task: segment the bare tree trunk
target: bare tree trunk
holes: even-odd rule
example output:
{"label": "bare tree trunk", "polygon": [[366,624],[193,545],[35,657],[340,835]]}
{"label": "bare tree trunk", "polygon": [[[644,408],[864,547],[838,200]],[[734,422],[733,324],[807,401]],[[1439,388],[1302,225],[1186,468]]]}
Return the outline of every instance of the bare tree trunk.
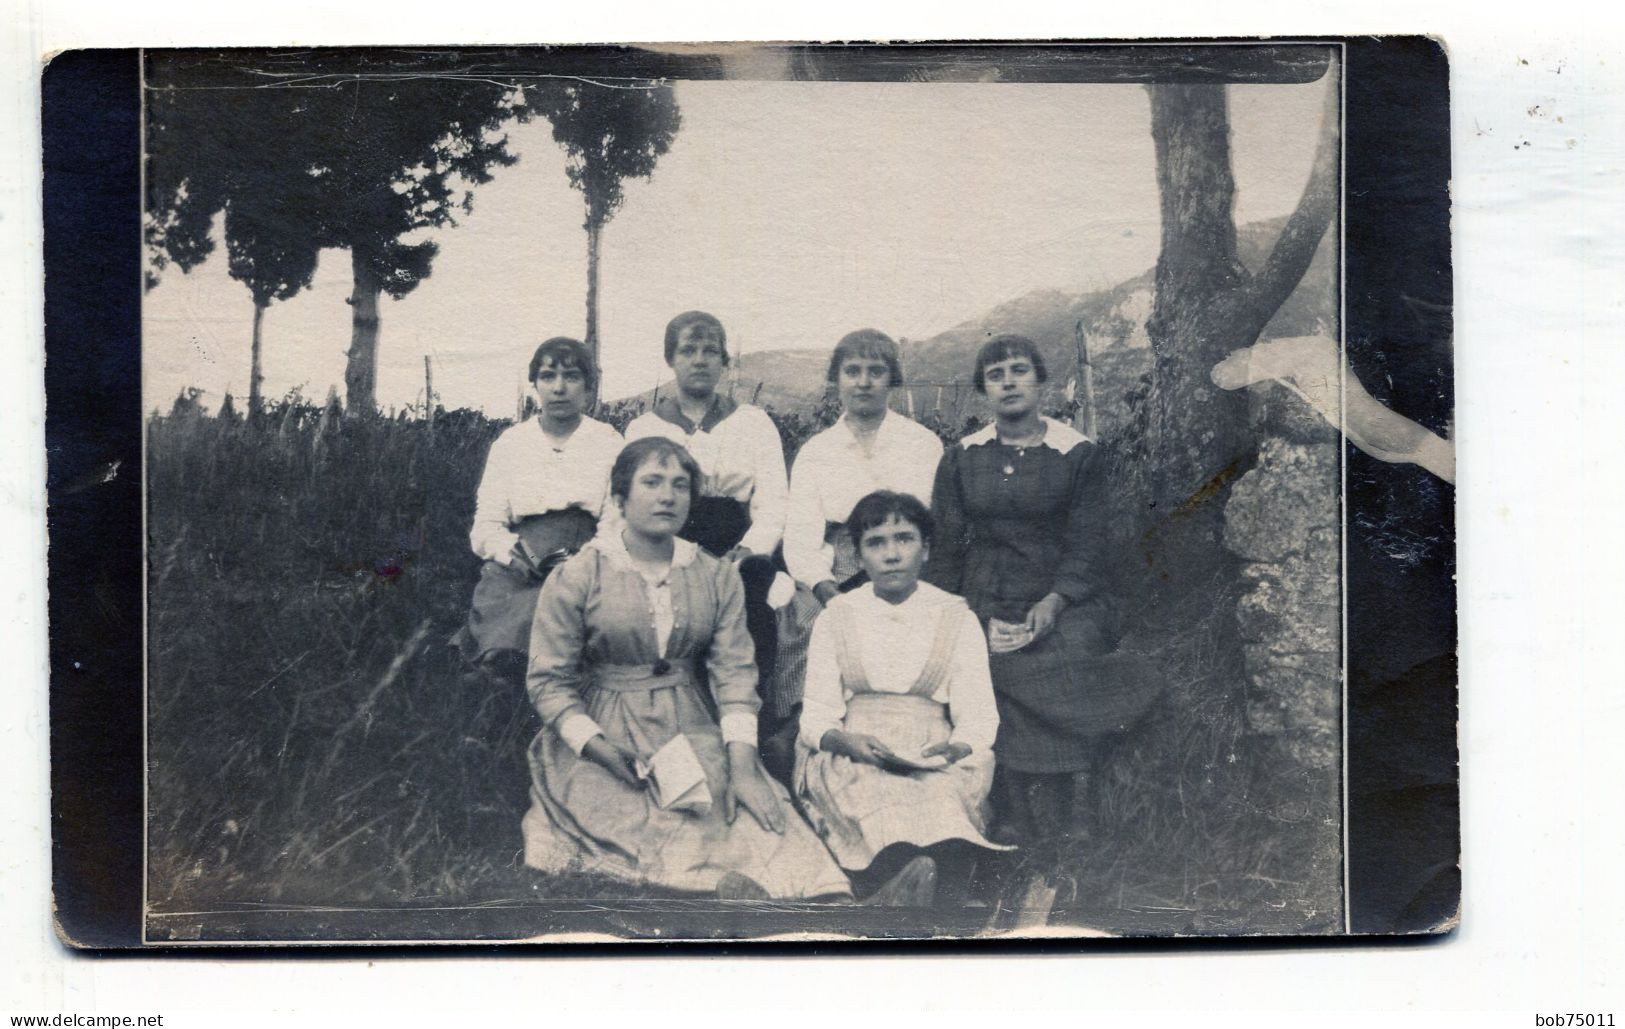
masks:
{"label": "bare tree trunk", "polygon": [[599,356],[598,313],[599,267],[601,224],[589,222],[587,226],[588,250],[588,275],[586,301],[586,319],[585,342],[592,357],[595,367],[601,367]]}
{"label": "bare tree trunk", "polygon": [[[1250,346],[1300,281],[1337,207],[1338,89],[1328,88],[1315,164],[1299,204],[1257,276],[1249,274],[1237,259],[1227,109],[1223,85],[1157,85],[1149,86],[1161,203],[1162,235],[1153,312],[1146,326],[1156,359],[1150,441],[1154,469],[1153,497],[1158,515],[1189,514],[1215,500],[1252,459],[1255,442],[1247,425],[1247,393],[1219,389],[1209,378],[1213,366],[1235,348]],[[1327,75],[1337,75],[1335,62]]]}
{"label": "bare tree trunk", "polygon": [[1247,274],[1237,259],[1226,97],[1223,85],[1150,85],[1152,120],[1161,203],[1161,250],[1155,273],[1155,301],[1147,329],[1155,357],[1151,442],[1155,511],[1162,516],[1188,506],[1218,474],[1247,449],[1245,394],[1220,390],[1209,380],[1209,370],[1236,344],[1232,296]]}
{"label": "bare tree trunk", "polygon": [[262,327],[264,314],[269,304],[255,299],[251,347],[251,368],[249,389],[248,410],[250,420],[260,416],[263,406],[262,385],[263,381],[262,366]]}
{"label": "bare tree trunk", "polygon": [[352,338],[345,371],[346,409],[350,416],[371,415],[375,410],[376,369],[380,327],[379,302],[383,283],[376,269],[376,256],[365,247],[352,247],[353,290],[349,300],[352,310]]}

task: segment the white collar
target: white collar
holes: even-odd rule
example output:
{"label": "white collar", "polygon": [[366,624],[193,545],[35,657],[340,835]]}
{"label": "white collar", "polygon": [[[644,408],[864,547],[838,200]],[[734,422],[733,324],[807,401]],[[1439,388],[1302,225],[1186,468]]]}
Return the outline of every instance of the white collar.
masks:
{"label": "white collar", "polygon": [[[619,525],[607,526],[611,531],[600,532],[587,544],[626,570],[637,572],[637,566],[626,549]],[[674,571],[694,562],[699,548],[694,542],[680,538],[674,538],[674,549],[670,567]]]}
{"label": "white collar", "polygon": [[[843,413],[836,423],[845,430],[845,442],[852,447],[861,447],[860,437],[847,416]],[[895,415],[888,409],[883,415],[871,438],[877,441],[888,434],[889,427]]]}
{"label": "white collar", "polygon": [[[1040,420],[1046,427],[1045,437],[1035,446],[1047,446],[1063,455],[1068,453],[1081,443],[1092,442],[1088,437],[1065,423],[1046,416],[1041,416]],[[987,443],[997,441],[996,426],[993,422],[965,437],[961,441],[961,446],[967,449]]]}
{"label": "white collar", "polygon": [[897,614],[934,609],[942,604],[955,602],[961,599],[921,579],[912,595],[899,604],[893,604],[881,598],[876,594],[872,583],[867,582],[843,596],[850,598],[849,603]]}

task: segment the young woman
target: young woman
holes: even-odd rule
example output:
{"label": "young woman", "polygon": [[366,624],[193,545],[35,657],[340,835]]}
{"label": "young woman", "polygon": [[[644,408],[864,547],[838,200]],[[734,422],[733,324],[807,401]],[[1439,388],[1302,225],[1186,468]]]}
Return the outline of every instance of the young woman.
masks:
{"label": "young woman", "polygon": [[835,345],[826,379],[835,390],[844,413],[834,425],[805,441],[793,467],[783,550],[785,566],[797,584],[796,594],[779,615],[778,661],[765,677],[764,696],[769,725],[763,735],[764,758],[775,773],[787,776],[810,634],[821,609],[837,595],[843,583],[854,583],[862,570],[845,524],[858,500],[878,490],[892,490],[930,503],[933,476],[943,448],[936,435],[911,419],[888,410],[891,391],[903,385],[898,348],[890,337],[872,328],[850,332]]}
{"label": "young woman", "polygon": [[1124,728],[1141,714],[1154,695],[1152,680],[1133,662],[1113,655],[1117,640],[1113,607],[1104,576],[1104,471],[1096,446],[1071,427],[1038,414],[1047,371],[1035,343],[1024,337],[1004,334],[985,343],[977,357],[973,382],[993,408],[994,422],[944,452],[932,493],[938,533],[926,577],[935,585],[963,596],[988,631],[992,680],[999,711],[994,839],[1013,843],[1072,828],[1073,774],[1092,770],[1103,735]]}
{"label": "young woman", "polygon": [[[851,898],[847,879],[757,760],[755,670],[743,613],[743,591],[735,568],[675,535],[685,522],[701,472],[691,455],[668,439],[652,438],[628,443],[611,471],[612,494],[621,514],[619,532],[601,534],[551,576],[537,605],[527,685],[545,726],[530,748],[532,803],[523,823],[526,864],[545,871],[591,870],[631,882],[739,898]],[[916,902],[934,886],[934,869],[916,867],[892,892],[893,902]],[[712,697],[701,696],[701,665]]]}
{"label": "young woman", "polygon": [[665,328],[664,359],[675,375],[676,392],[659,397],[651,410],[635,418],[626,429],[627,441],[660,436],[682,445],[697,461],[705,477],[681,537],[736,565],[745,588],[747,620],[758,667],[773,668],[776,643],[775,619],[766,599],[775,574],[772,559],[784,529],[789,484],[778,429],[764,411],[752,405],[739,403],[716,391],[729,361],[725,332],[719,320],[704,311],[688,311],[674,317]]}
{"label": "young woman", "polygon": [[624,442],[618,431],[582,414],[596,384],[596,374],[586,345],[570,337],[553,337],[538,346],[529,364],[529,377],[538,405],[538,415],[507,429],[492,443],[478,490],[470,546],[485,561],[473,597],[468,624],[456,639],[466,658],[493,668],[517,685],[522,679],[534,611],[541,584],[551,569],[593,536],[608,494],[609,471]]}
{"label": "young woman", "polygon": [[922,853],[932,856],[939,872],[939,901],[963,904],[977,853],[996,847],[983,836],[998,722],[981,625],[962,600],[918,580],[929,550],[933,525],[929,511],[912,495],[877,490],[856,503],[846,526],[869,582],[832,598],[814,627],[808,659],[795,780],[796,792],[811,821],[842,867],[855,875],[855,882],[881,881]]}

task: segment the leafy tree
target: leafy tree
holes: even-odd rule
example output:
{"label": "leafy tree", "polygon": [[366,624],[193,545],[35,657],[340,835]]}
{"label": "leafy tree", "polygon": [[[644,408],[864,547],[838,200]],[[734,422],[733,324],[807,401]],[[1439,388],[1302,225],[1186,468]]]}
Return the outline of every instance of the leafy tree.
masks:
{"label": "leafy tree", "polygon": [[285,96],[261,90],[232,91],[229,96],[216,91],[173,88],[154,91],[149,100],[146,240],[153,259],[148,285],[156,284],[158,272],[172,262],[187,272],[214,251],[212,231],[216,215],[223,212],[230,275],[248,287],[254,304],[249,401],[250,416],[262,410],[262,332],[265,309],[274,301],[289,299],[311,284],[320,243],[302,217],[315,197],[305,170],[287,159],[288,139],[297,131],[300,112]]}
{"label": "leafy tree", "polygon": [[380,295],[402,298],[429,275],[439,244],[413,236],[455,224],[455,213],[472,210],[472,186],[490,181],[492,168],[514,163],[499,126],[518,113],[519,90],[460,67],[456,54],[414,55],[406,62],[389,53],[307,53],[265,55],[248,68],[234,57],[169,58],[158,71],[149,128],[148,242],[160,270],[167,259],[188,268],[209,254],[208,225],[216,211],[227,210],[228,238],[239,227],[233,272],[255,276],[256,326],[263,313],[262,297],[279,298],[297,292],[306,254],[328,247],[350,250],[352,270],[352,330],[345,375],[347,409],[352,415],[375,411]]}
{"label": "leafy tree", "polygon": [[567,153],[567,173],[572,186],[583,193],[588,250],[588,273],[585,340],[597,362],[599,349],[598,307],[600,240],[603,228],[624,202],[623,181],[629,178],[650,179],[658,159],[667,152],[682,122],[672,87],[666,83],[609,86],[574,81],[546,90],[539,107],[552,124],[553,136]]}

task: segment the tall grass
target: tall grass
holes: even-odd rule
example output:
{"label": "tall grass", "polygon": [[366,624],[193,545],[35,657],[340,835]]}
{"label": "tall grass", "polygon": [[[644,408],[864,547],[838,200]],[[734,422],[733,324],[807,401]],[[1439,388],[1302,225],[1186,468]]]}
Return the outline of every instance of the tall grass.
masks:
{"label": "tall grass", "polygon": [[[461,410],[426,420],[346,419],[294,399],[249,422],[233,416],[209,418],[186,406],[148,423],[149,569],[149,899],[156,910],[192,910],[211,905],[292,904],[366,906],[428,902],[465,904],[608,894],[622,888],[601,881],[545,878],[520,867],[518,823],[525,803],[524,749],[537,724],[524,699],[464,670],[448,639],[462,623],[479,568],[466,540],[488,444],[506,424]],[[1063,902],[1108,928],[1187,931],[1220,928],[1312,928],[1337,902],[1309,887],[1315,837],[1254,798],[1275,795],[1252,759],[1241,715],[1239,651],[1219,585],[1161,599],[1130,586],[1134,645],[1159,659],[1171,689],[1140,730],[1116,743],[1093,782],[1081,785],[1083,816],[1068,844],[1027,855],[1024,868],[1063,883]],[[777,419],[789,453],[831,418],[822,412]],[[636,409],[612,405],[599,416],[623,426]],[[1134,579],[1132,547],[1124,547],[1125,581]],[[940,425],[944,439],[958,438],[968,427]]]}

